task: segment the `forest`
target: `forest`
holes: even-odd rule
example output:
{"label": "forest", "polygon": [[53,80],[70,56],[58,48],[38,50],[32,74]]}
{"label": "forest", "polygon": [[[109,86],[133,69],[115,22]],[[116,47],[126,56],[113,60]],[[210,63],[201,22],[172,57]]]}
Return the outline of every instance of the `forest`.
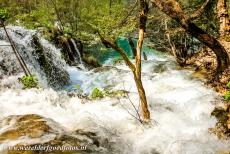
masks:
{"label": "forest", "polygon": [[0,154],[124,154],[230,154],[230,0],[0,0]]}

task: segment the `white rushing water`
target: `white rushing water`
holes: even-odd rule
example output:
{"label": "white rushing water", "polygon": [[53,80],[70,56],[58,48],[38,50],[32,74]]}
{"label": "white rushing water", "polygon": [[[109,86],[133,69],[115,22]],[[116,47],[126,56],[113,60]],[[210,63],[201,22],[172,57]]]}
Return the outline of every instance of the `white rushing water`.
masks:
{"label": "white rushing water", "polygon": [[[68,75],[64,68],[66,63],[61,59],[61,55],[60,51],[47,41],[48,40],[43,39],[37,31],[25,29],[21,27],[15,26],[7,26],[6,28],[16,47],[18,51],[24,60],[28,67],[31,72],[36,75],[42,85],[47,87],[51,86],[57,89],[67,83],[63,79]],[[1,27],[0,32],[0,54],[3,59],[0,59],[0,69],[2,69],[0,72],[0,78],[5,75],[12,74],[18,74],[21,70],[20,66],[17,60],[6,36],[5,32]]]}
{"label": "white rushing water", "polygon": [[80,65],[84,65],[83,64],[80,52],[76,44],[74,39],[71,39],[71,41],[74,47],[74,49],[77,55]]}
{"label": "white rushing water", "polygon": [[[166,56],[150,56],[148,61],[143,61],[143,83],[145,88],[151,114],[151,124],[147,125],[142,125],[134,118],[129,113],[135,114],[133,107],[127,98],[111,98],[107,97],[99,100],[95,100],[81,99],[76,96],[70,97],[65,90],[61,91],[55,91],[49,88],[43,89],[34,89],[22,90],[17,82],[17,76],[6,77],[0,81],[0,119],[12,115],[37,114],[53,120],[57,122],[70,132],[79,129],[96,132],[100,136],[108,139],[111,149],[108,149],[107,153],[128,154],[154,154],[158,153],[167,154],[215,154],[221,151],[230,151],[229,141],[218,140],[216,136],[208,132],[208,129],[215,126],[216,118],[209,116],[216,104],[220,102],[218,94],[211,89],[206,87],[202,82],[191,77],[191,71],[177,70],[175,64],[171,58]],[[132,75],[127,67],[122,63],[115,66],[106,66],[89,71],[82,70],[72,67],[68,67],[67,70],[69,72],[72,85],[80,85],[85,94],[89,94],[95,88],[115,90],[126,90],[130,92],[129,97],[138,109],[138,97],[134,81]],[[3,128],[0,128],[1,133]]]}

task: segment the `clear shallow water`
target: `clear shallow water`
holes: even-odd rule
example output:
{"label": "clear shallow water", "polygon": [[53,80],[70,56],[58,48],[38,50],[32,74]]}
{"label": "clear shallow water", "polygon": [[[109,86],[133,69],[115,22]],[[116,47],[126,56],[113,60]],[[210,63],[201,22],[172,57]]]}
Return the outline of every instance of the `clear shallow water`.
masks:
{"label": "clear shallow water", "polygon": [[[109,153],[136,154],[153,154],[157,152],[164,154],[214,154],[221,151],[230,150],[230,145],[229,141],[222,141],[217,139],[217,137],[209,133],[208,129],[215,126],[216,120],[209,115],[220,98],[217,93],[210,88],[206,88],[203,83],[191,77],[191,71],[177,70],[174,62],[171,57],[163,56],[151,54],[148,61],[143,62],[143,83],[145,88],[151,114],[152,120],[150,125],[143,126],[128,113],[127,110],[133,114],[136,114],[128,99],[124,98],[120,99],[107,97],[100,100],[90,100],[67,96],[67,90],[57,91],[48,88],[42,89],[38,89],[22,90],[20,84],[17,83],[17,76],[5,77],[1,79],[0,102],[0,119],[10,115],[38,114],[51,119],[59,123],[67,131],[73,131],[79,129],[96,132],[100,136],[108,139],[110,146]],[[95,87],[103,89],[118,90],[126,90],[130,92],[129,97],[138,109],[138,96],[132,75],[127,67],[122,63],[115,66],[106,66],[89,71],[66,66],[66,70],[70,73],[71,85],[65,88],[72,91],[75,84],[79,85],[85,94],[89,94]],[[26,137],[19,139],[25,142],[31,142]],[[13,144],[10,140],[4,144]],[[1,127],[0,132],[7,128]],[[42,139],[38,139],[37,142],[42,142]]]}

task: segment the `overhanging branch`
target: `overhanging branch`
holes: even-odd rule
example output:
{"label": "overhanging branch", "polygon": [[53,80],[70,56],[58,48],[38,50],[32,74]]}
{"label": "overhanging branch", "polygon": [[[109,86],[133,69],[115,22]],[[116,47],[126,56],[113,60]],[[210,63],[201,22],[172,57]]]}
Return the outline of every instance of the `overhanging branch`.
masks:
{"label": "overhanging branch", "polygon": [[128,67],[134,72],[135,70],[135,66],[130,60],[124,50],[119,47],[114,43],[105,39],[99,32],[99,31],[97,32],[103,44],[105,44],[105,45],[110,47],[116,51],[121,55],[125,62]]}

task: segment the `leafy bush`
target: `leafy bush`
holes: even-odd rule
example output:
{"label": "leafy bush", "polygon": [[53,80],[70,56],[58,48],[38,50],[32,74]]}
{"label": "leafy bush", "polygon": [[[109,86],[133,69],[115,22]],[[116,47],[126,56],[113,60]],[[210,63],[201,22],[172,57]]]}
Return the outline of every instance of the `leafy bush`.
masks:
{"label": "leafy bush", "polygon": [[29,76],[23,76],[20,80],[24,86],[24,88],[38,88],[38,81],[36,77],[32,75],[27,75]]}
{"label": "leafy bush", "polygon": [[230,91],[229,91],[225,94],[224,98],[229,101],[230,101]]}
{"label": "leafy bush", "polygon": [[[229,91],[225,94],[224,98],[229,101],[230,101],[230,91]],[[227,85],[227,86],[230,90],[230,81]]]}
{"label": "leafy bush", "polygon": [[230,90],[230,81],[227,85],[227,86]]}
{"label": "leafy bush", "polygon": [[97,88],[94,88],[91,94],[91,98],[94,99],[103,98],[104,96],[103,92]]}
{"label": "leafy bush", "polygon": [[5,9],[0,9],[0,20],[5,21],[9,18],[9,14],[7,10]]}

